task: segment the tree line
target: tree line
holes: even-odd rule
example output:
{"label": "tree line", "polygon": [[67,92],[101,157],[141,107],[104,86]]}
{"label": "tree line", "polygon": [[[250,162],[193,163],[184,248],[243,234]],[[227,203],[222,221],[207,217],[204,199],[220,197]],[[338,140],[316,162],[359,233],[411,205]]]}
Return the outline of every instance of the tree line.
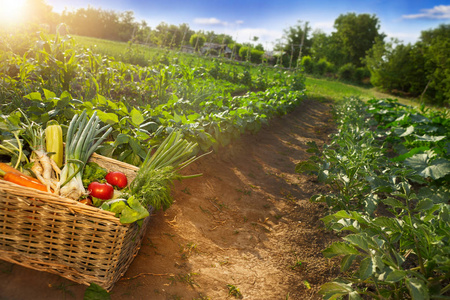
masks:
{"label": "tree line", "polygon": [[380,23],[376,15],[348,13],[339,16],[334,23],[335,31],[328,35],[319,30],[312,30],[308,22],[301,22],[285,30],[284,35],[287,43],[278,45],[277,49],[288,53],[283,58],[284,65],[296,63],[304,68],[305,72],[318,75],[332,76],[349,81],[369,81],[373,86],[388,92],[419,98],[440,106],[450,106],[450,24],[442,24],[435,28],[423,31],[418,41],[413,44],[405,44],[395,39],[387,40],[385,34],[380,32]]}
{"label": "tree line", "polygon": [[[376,15],[348,13],[339,16],[334,22],[334,31],[330,34],[310,28],[309,22],[300,21],[295,25],[284,30],[283,36],[274,47],[275,56],[266,57],[267,62],[290,68],[303,68],[305,72],[322,76],[336,77],[347,81],[368,82],[379,89],[404,95],[425,98],[437,105],[450,105],[450,24],[445,24],[423,32],[418,42],[405,45],[396,40],[386,40],[386,35],[380,31],[380,22]],[[140,43],[179,50],[184,46],[192,46],[196,52],[206,43],[225,44],[232,50],[232,57],[257,63],[263,62],[265,50],[262,44],[257,44],[258,37],[253,37],[252,42],[241,44],[236,42],[232,36],[211,31],[194,31],[185,23],[178,25],[169,24],[162,22],[153,29],[144,21],[137,21],[132,11],[119,12],[90,6],[71,11],[65,10],[60,14],[54,13],[51,6],[43,0],[27,0],[27,6],[30,13],[27,18],[30,22],[48,24],[53,31],[60,22],[66,24],[72,34],[119,41]]]}

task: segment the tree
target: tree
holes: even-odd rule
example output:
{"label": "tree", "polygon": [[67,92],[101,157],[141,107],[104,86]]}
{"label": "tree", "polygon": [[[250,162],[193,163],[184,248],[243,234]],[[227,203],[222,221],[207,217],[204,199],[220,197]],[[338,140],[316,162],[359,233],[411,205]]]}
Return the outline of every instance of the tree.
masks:
{"label": "tree", "polygon": [[372,49],[367,52],[367,56],[364,60],[371,73],[371,81],[373,85],[389,91],[394,90],[407,93],[413,96],[425,97],[429,102],[439,105],[450,105],[450,25],[440,25],[438,28],[422,32],[421,40],[414,44],[403,45],[394,40],[388,43],[378,40]]}
{"label": "tree", "polygon": [[435,104],[444,105],[442,104],[450,105],[450,24],[442,24],[434,29],[421,32],[421,42],[417,42],[423,45],[423,50],[425,61],[425,70],[428,82],[424,90]]}
{"label": "tree", "polygon": [[136,30],[137,24],[134,20],[134,12],[132,11],[125,11],[120,14],[119,40],[123,41],[128,41],[132,39],[133,38],[133,34]]}
{"label": "tree", "polygon": [[188,41],[189,42],[191,37],[194,33],[194,32],[189,26],[187,23],[182,23],[184,24],[179,25],[179,29],[180,35],[181,38],[177,41],[177,45],[181,47],[183,45],[188,44],[184,41]]}
{"label": "tree", "polygon": [[237,58],[235,57],[239,56],[239,52],[242,46],[242,44],[238,43],[230,43],[232,44],[228,44],[228,46],[232,51],[232,58]]}
{"label": "tree", "polygon": [[334,65],[342,66],[341,65],[345,64],[345,60],[346,54],[340,46],[335,35],[326,35],[323,31],[317,30],[312,33],[312,38],[311,55],[317,63],[320,59],[325,59],[330,62]]}
{"label": "tree", "polygon": [[205,36],[201,34],[196,33],[192,35],[190,39],[190,45],[197,51],[203,46],[206,41],[206,37]]}
{"label": "tree", "polygon": [[[46,4],[45,0],[28,0],[24,6],[26,18],[27,22],[32,23],[40,24],[45,23],[45,24],[54,25],[55,21],[55,14],[51,11],[53,10],[52,6]],[[15,1],[11,0],[9,1]]]}
{"label": "tree", "polygon": [[258,43],[254,48],[260,51],[264,51],[264,46],[260,43]]}
{"label": "tree", "polygon": [[328,59],[337,65],[342,65],[346,63],[351,63],[358,67],[363,66],[362,59],[366,56],[366,52],[374,46],[376,40],[384,40],[386,34],[379,33],[380,26],[378,18],[374,15],[349,13],[344,15],[341,15],[335,20],[334,27],[337,31],[332,33],[332,42],[334,43],[333,47],[337,47],[345,53],[345,57],[341,58],[344,61],[335,61]]}
{"label": "tree", "polygon": [[142,20],[138,25],[138,29],[136,33],[135,34],[135,40],[145,44],[148,44],[150,39],[151,33],[151,29],[148,25],[146,21]]}
{"label": "tree", "polygon": [[282,50],[287,53],[290,57],[290,61],[292,61],[295,65],[299,58],[300,52],[301,49],[301,55],[310,55],[311,51],[312,41],[309,37],[309,33],[311,32],[311,27],[309,27],[309,22],[302,23],[302,21],[298,21],[296,25],[284,30],[284,37],[287,42],[286,44],[282,46],[282,49],[275,49],[278,50]]}
{"label": "tree", "polygon": [[426,84],[424,69],[424,62],[423,57],[417,47],[411,44],[405,45],[401,44],[396,39],[386,43],[378,39],[372,49],[368,51],[366,58],[364,60],[371,74],[371,83],[375,86],[388,91],[399,91],[415,95],[420,94]]}
{"label": "tree", "polygon": [[284,30],[284,39],[286,40],[286,44],[282,45],[281,48],[277,48],[274,50],[280,50],[286,53],[289,57],[290,62],[295,65],[299,58],[301,49],[301,55],[310,55],[311,53],[312,40],[309,38],[309,34],[311,31],[311,27],[309,27],[309,22],[304,23],[298,20],[296,25]]}

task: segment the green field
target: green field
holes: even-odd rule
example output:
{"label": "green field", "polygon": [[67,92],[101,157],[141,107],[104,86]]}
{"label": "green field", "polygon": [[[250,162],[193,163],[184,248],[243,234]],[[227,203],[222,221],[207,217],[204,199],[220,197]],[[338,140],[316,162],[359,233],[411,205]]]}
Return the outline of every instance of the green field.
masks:
{"label": "green field", "polygon": [[396,99],[400,102],[406,104],[413,105],[415,104],[413,99],[408,99],[395,96],[378,91],[372,87],[363,87],[333,80],[312,77],[310,76],[306,76],[306,87],[308,96],[317,99],[338,100],[347,97],[358,97],[363,100],[369,100],[375,98],[391,98]]}
{"label": "green field", "polygon": [[[72,199],[79,201],[86,197],[81,176],[87,169],[87,161],[93,152],[139,167],[137,176],[121,200],[108,204],[93,200],[92,205],[120,214],[120,221],[127,224],[148,217],[147,206],[167,209],[172,203],[169,186],[178,176],[177,171],[196,156],[221,149],[248,133],[256,133],[274,118],[292,113],[307,98],[320,101],[335,101],[334,110],[337,132],[328,145],[317,146],[314,142],[301,143],[309,147],[310,159],[297,164],[297,172],[316,176],[332,193],[312,196],[311,201],[324,202],[331,214],[322,219],[332,230],[345,232],[341,240],[330,245],[322,253],[328,258],[345,255],[341,267],[345,279],[323,284],[322,291],[328,300],[347,295],[352,299],[360,299],[360,294],[375,299],[447,299],[450,290],[449,279],[449,206],[450,152],[448,112],[408,106],[401,104],[418,104],[407,99],[377,99],[382,98],[398,98],[364,87],[327,79],[307,76],[300,70],[290,70],[214,57],[205,57],[129,43],[121,43],[82,37],[48,36],[42,34],[23,55],[0,48],[0,99],[1,153],[8,163],[18,169],[27,171],[35,165],[31,154],[44,145],[44,137],[58,143],[59,150],[42,152],[66,154],[61,178],[53,190],[57,192],[76,179],[79,189]],[[44,132],[51,125],[60,125],[58,138]],[[103,171],[89,165],[91,175]],[[99,183],[88,177],[88,183]],[[63,136],[66,144],[63,152]]]}
{"label": "green field", "polygon": [[[76,41],[80,46],[92,49],[96,52],[103,55],[107,55],[130,62],[139,62],[146,64],[156,57],[166,55],[179,57],[180,60],[193,60],[202,59],[195,55],[181,52],[178,50],[172,50],[170,51],[158,48],[154,48],[143,45],[130,44],[119,42],[98,39],[87,37],[75,36]],[[415,100],[398,97],[378,91],[372,87],[363,87],[325,78],[319,78],[306,75],[306,88],[308,97],[316,99],[337,100],[346,97],[351,97],[355,96],[365,100],[376,98],[394,98],[405,104],[416,105]],[[212,58],[203,58],[205,63],[209,63]],[[273,68],[266,68],[265,70],[270,73],[273,73]],[[254,72],[259,71],[255,67]]]}

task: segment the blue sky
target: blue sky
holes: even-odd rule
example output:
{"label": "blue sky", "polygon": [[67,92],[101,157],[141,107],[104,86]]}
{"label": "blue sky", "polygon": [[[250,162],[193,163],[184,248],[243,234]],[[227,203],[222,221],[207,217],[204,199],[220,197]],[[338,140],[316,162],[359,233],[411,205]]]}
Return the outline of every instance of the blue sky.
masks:
{"label": "blue sky", "polygon": [[149,26],[154,27],[162,22],[178,25],[186,22],[194,30],[212,30],[217,33],[227,33],[240,42],[249,42],[253,36],[257,36],[265,48],[270,49],[283,35],[283,30],[295,25],[300,20],[304,22],[308,21],[313,30],[319,29],[328,34],[332,32],[334,21],[338,16],[349,12],[375,14],[380,21],[381,29],[388,37],[395,37],[406,43],[415,43],[420,35],[420,31],[435,28],[440,24],[450,24],[450,0],[421,1],[417,0],[319,0],[298,1],[290,0],[211,0],[207,1],[201,0],[96,0],[46,0],[55,12],[61,12],[66,8],[70,10],[88,6],[121,12],[128,10],[132,10],[137,21],[145,20]]}

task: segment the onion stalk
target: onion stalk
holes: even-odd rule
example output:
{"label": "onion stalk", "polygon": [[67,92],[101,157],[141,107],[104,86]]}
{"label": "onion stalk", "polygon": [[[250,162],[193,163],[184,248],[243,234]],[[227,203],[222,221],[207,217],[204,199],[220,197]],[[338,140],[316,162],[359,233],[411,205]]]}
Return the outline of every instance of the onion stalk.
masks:
{"label": "onion stalk", "polygon": [[152,154],[151,148],[148,153],[138,172],[136,178],[130,183],[130,192],[144,205],[150,205],[156,210],[161,208],[166,209],[172,204],[173,200],[170,194],[170,186],[175,179],[183,179],[201,176],[203,174],[187,175],[180,175],[179,171],[197,159],[209,153],[206,153],[200,156],[196,156],[198,146],[197,143],[189,142],[183,138],[183,134],[178,130],[173,130],[159,146],[157,150]]}
{"label": "onion stalk", "polygon": [[[60,195],[69,198],[76,200],[87,194],[82,181],[82,173],[87,162],[90,157],[110,133],[112,129],[110,125],[100,127],[100,121],[95,111],[89,120],[85,109],[80,115],[75,114],[71,121],[67,132],[65,154],[65,164],[61,172],[60,182]],[[98,137],[101,133],[102,135]]]}

